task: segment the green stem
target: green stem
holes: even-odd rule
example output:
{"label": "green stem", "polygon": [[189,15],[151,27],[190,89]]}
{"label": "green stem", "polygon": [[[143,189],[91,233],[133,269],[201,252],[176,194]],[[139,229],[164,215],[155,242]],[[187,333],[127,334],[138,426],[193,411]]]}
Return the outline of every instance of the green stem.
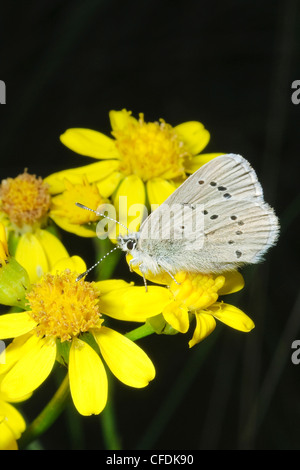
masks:
{"label": "green stem", "polygon": [[45,432],[56,420],[64,409],[67,402],[69,398],[69,385],[68,374],[67,374],[56,393],[50,401],[39,415],[31,424],[26,430],[18,442],[20,449],[24,449],[33,441]]}
{"label": "green stem", "polygon": [[142,338],[150,335],[154,333],[155,333],[155,331],[150,324],[146,323],[141,326],[125,334],[125,336],[129,339],[133,341],[135,341]]}
{"label": "green stem", "polygon": [[96,275],[97,281],[105,280],[111,278],[119,262],[120,258],[122,254],[121,250],[110,251],[116,246],[108,239],[102,240],[95,239],[94,244],[96,252],[96,258],[103,261],[96,266]]}
{"label": "green stem", "polygon": [[105,442],[105,448],[108,450],[121,450],[122,448],[120,439],[118,433],[116,422],[114,402],[113,384],[111,380],[110,381],[111,375],[110,373],[108,377],[109,383],[110,395],[106,405],[100,416],[100,422],[102,430],[104,442]]}

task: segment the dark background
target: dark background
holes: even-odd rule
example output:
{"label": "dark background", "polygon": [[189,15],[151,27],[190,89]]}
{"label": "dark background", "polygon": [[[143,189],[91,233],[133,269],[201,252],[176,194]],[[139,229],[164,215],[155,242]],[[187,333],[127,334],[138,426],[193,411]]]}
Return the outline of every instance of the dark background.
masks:
{"label": "dark background", "polygon": [[[54,171],[93,162],[70,151],[59,142],[59,135],[68,127],[86,127],[110,134],[109,110],[126,108],[136,115],[142,111],[148,121],[163,118],[172,125],[191,120],[200,120],[212,134],[206,152],[237,152],[248,159],[256,170],[265,192],[265,198],[274,207],[281,220],[282,230],[278,245],[270,251],[264,264],[242,270],[247,284],[243,292],[225,300],[242,308],[255,321],[256,327],[248,336],[221,325],[207,340],[190,350],[186,346],[191,333],[174,337],[152,336],[139,342],[155,363],[158,377],[144,390],[134,390],[114,381],[110,402],[114,407],[116,424],[123,449],[300,449],[300,367],[291,362],[291,343],[300,336],[299,257],[299,139],[300,107],[291,102],[291,83],[299,78],[300,6],[297,0],[160,1],[156,0],[124,1],[109,0],[69,1],[12,1],[1,7],[0,27],[1,35],[0,79],[6,82],[7,104],[1,106],[0,145],[1,179],[21,173],[25,169],[44,177]],[[36,445],[48,449],[102,449],[106,446],[102,429],[103,417],[83,418],[74,413],[71,406]],[[29,422],[35,417],[56,388],[54,374],[23,408]],[[63,234],[70,252],[84,257],[88,265],[95,261],[91,240]],[[130,278],[125,264],[114,276]]]}

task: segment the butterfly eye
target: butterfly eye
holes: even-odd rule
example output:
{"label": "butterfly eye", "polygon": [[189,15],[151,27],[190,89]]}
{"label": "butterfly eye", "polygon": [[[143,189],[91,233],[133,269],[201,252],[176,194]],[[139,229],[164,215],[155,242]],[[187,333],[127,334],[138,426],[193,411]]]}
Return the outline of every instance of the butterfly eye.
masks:
{"label": "butterfly eye", "polygon": [[135,244],[132,240],[129,240],[127,243],[127,248],[128,250],[132,250],[134,248]]}

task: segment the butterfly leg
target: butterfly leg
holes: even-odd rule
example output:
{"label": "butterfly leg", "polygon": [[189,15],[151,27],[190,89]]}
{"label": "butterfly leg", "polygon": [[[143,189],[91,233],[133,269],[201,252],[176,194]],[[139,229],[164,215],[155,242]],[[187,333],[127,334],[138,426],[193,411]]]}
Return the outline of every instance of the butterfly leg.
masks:
{"label": "butterfly leg", "polygon": [[169,271],[166,271],[172,279],[177,285],[181,285],[180,284],[175,278]]}
{"label": "butterfly leg", "polygon": [[148,292],[147,282],[144,273],[143,275],[143,279],[145,287],[145,291]]}
{"label": "butterfly leg", "polygon": [[141,273],[142,273],[143,277],[143,279],[145,287],[146,292],[148,292],[147,283],[145,275],[146,270],[145,269],[143,265],[144,264],[140,264],[139,268]]}
{"label": "butterfly leg", "polygon": [[133,264],[135,264],[137,260],[135,259],[137,258],[132,258],[129,262],[129,266],[130,272],[133,272],[132,265]]}

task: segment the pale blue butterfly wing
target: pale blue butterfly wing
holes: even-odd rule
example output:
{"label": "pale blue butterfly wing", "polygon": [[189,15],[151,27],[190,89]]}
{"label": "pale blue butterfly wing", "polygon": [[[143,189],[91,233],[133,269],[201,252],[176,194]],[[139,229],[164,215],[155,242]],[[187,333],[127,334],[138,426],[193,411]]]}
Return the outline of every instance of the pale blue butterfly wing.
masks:
{"label": "pale blue butterfly wing", "polygon": [[[160,206],[142,224],[136,249],[136,258],[143,266],[144,272],[152,272],[167,271],[173,274],[181,270],[193,272],[219,272],[235,269],[244,264],[259,262],[267,250],[276,243],[279,232],[279,223],[273,209],[264,201],[262,188],[252,167],[243,157],[233,154],[228,154],[216,158],[206,164],[192,175]],[[193,219],[202,220],[202,230],[191,234],[189,221]],[[169,219],[163,215],[166,206],[176,209]],[[188,222],[183,224],[182,219]]]}

